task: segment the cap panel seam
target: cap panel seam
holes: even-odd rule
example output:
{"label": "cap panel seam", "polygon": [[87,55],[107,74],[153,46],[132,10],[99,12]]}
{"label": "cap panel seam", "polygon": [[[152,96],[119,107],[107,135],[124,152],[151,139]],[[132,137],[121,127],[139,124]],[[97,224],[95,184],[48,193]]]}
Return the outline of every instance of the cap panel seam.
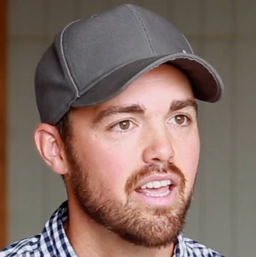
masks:
{"label": "cap panel seam", "polygon": [[63,41],[64,34],[68,28],[69,27],[73,24],[77,22],[78,20],[75,21],[70,23],[62,30],[62,31],[60,35],[60,47],[61,53],[68,76],[70,79],[75,89],[77,97],[80,97],[78,86],[77,86],[73,77],[72,76],[67,60],[64,52]]}
{"label": "cap panel seam", "polygon": [[142,27],[146,37],[148,45],[149,45],[149,47],[151,54],[155,55],[155,52],[152,45],[149,35],[148,31],[139,13],[134,6],[133,6],[129,4],[124,5],[132,12],[139,21],[141,26]]}

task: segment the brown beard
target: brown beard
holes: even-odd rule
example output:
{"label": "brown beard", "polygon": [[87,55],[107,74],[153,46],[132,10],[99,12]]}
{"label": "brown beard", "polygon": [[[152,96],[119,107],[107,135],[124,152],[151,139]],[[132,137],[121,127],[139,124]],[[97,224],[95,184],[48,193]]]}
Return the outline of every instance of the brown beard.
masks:
{"label": "brown beard", "polygon": [[[108,198],[102,189],[104,185],[92,183],[92,174],[87,172],[86,168],[82,166],[78,160],[78,156],[73,149],[71,143],[66,144],[66,155],[69,161],[71,171],[66,179],[68,180],[72,188],[74,195],[79,206],[84,213],[93,220],[110,231],[117,234],[123,239],[134,244],[146,247],[157,248],[165,247],[177,241],[177,237],[183,229],[185,221],[186,214],[191,202],[193,191],[192,189],[186,200],[184,197],[184,192],[186,181],[184,176],[180,169],[173,164],[168,163],[163,167],[153,164],[147,165],[140,170],[133,173],[128,179],[125,188],[125,192],[128,200],[124,203],[117,200]],[[179,177],[178,192],[175,203],[168,207],[162,208],[151,207],[143,204],[134,197],[134,191],[139,181],[148,176],[154,174],[159,174],[164,173],[168,174],[173,173]]]}

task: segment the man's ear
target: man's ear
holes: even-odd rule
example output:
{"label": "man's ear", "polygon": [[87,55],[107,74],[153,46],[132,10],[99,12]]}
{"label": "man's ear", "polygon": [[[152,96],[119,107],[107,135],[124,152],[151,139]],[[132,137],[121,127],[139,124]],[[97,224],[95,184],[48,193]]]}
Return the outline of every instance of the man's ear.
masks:
{"label": "man's ear", "polygon": [[56,173],[62,175],[66,174],[68,171],[68,163],[65,156],[64,145],[62,141],[58,131],[56,127],[48,124],[43,123],[39,125],[38,126],[34,133],[34,138],[35,144],[41,156],[47,165]]}

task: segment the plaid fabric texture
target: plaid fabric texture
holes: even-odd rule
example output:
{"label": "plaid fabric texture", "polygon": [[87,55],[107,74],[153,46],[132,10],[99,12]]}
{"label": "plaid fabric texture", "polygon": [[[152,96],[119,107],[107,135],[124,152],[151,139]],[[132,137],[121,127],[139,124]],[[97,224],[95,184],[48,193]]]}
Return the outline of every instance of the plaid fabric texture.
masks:
{"label": "plaid fabric texture", "polygon": [[[41,234],[36,235],[33,237],[21,240],[12,244],[5,248],[0,251],[0,257],[58,257],[75,257],[77,256],[69,242],[64,230],[63,224],[68,216],[67,202],[64,202],[53,214],[46,224]],[[190,239],[186,238],[181,234],[178,238],[178,242],[175,249],[175,253],[173,257],[225,257],[220,254]]]}

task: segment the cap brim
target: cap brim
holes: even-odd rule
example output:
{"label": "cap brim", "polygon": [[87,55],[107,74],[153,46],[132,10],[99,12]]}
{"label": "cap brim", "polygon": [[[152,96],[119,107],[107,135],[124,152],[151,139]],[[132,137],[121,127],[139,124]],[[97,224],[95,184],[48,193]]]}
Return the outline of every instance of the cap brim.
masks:
{"label": "cap brim", "polygon": [[81,97],[74,102],[71,106],[74,107],[83,107],[97,105],[106,101],[118,95],[134,81],[142,75],[164,63],[168,63],[175,66],[183,71],[191,81],[195,97],[200,100],[210,102],[215,102],[220,99],[223,87],[223,83],[219,75],[211,65],[201,58],[191,54],[181,53],[179,54],[175,54],[153,57],[137,60],[120,67],[100,78],[99,81],[91,85],[90,89],[85,92],[81,92]]}

